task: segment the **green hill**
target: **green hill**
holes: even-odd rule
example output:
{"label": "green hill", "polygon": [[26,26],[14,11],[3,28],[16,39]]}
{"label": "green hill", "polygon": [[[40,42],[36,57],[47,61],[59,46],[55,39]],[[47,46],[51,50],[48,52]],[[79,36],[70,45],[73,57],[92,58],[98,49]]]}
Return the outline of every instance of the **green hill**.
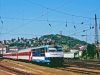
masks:
{"label": "green hill", "polygon": [[76,45],[77,44],[87,45],[86,44],[86,42],[84,41],[79,40],[75,38],[63,35],[61,35],[55,34],[57,35],[52,34],[50,35],[44,35],[39,38],[46,39],[50,39],[63,46],[64,47],[68,46],[67,47],[67,49],[69,49]]}

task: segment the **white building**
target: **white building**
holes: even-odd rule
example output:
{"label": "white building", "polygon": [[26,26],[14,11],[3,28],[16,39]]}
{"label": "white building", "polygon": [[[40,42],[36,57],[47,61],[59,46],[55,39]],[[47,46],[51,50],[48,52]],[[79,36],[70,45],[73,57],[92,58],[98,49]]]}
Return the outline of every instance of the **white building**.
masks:
{"label": "white building", "polygon": [[0,45],[0,54],[6,53],[7,51],[7,47],[5,45],[1,44]]}
{"label": "white building", "polygon": [[74,46],[70,51],[71,52],[78,52],[79,53],[79,57],[80,55],[81,57],[83,50],[87,49],[87,46],[86,45],[82,45],[78,44]]}
{"label": "white building", "polygon": [[16,52],[21,49],[25,49],[24,48],[15,46],[11,47],[9,47],[9,52]]}
{"label": "white building", "polygon": [[16,46],[12,46],[14,47],[9,47],[9,52],[14,52],[18,51],[18,47]]}

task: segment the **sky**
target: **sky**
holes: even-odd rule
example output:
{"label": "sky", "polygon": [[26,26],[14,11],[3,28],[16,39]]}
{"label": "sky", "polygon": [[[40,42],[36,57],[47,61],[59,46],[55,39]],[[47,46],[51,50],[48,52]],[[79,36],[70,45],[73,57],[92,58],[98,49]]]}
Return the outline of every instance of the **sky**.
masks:
{"label": "sky", "polygon": [[62,31],[62,35],[73,37],[80,40],[85,41],[89,43],[94,43],[95,27],[95,13],[97,17],[98,33],[99,39],[100,41],[100,28],[99,30],[100,24],[100,11],[99,7],[100,3],[100,0],[0,0],[0,40],[9,40],[13,38],[30,38],[40,37],[44,35],[51,34],[60,34],[61,30]]}

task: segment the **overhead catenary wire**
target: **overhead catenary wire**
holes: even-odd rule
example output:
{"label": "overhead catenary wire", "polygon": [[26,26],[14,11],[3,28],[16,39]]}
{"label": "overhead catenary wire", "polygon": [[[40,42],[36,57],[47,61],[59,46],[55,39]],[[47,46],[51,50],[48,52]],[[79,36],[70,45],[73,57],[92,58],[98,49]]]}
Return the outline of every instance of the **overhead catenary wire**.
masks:
{"label": "overhead catenary wire", "polygon": [[[53,22],[55,22],[54,20]],[[45,21],[46,21],[46,20],[45,19]]]}
{"label": "overhead catenary wire", "polygon": [[[18,27],[17,27],[10,31],[8,32],[11,32],[15,30],[24,26],[30,23],[31,22],[32,22],[44,16],[45,15],[46,15],[51,12],[53,11],[48,11],[47,13],[43,14],[40,16],[24,24]],[[66,4],[70,3],[68,2],[54,9],[57,9],[65,5]]]}
{"label": "overhead catenary wire", "polygon": [[[61,22],[62,24],[62,21],[49,21],[52,22],[59,22],[60,23]],[[35,20],[38,21],[48,21],[46,20]],[[63,23],[66,23],[66,22],[63,21]],[[68,23],[72,23],[73,22],[68,22]],[[81,23],[76,23],[79,24]],[[71,27],[70,25],[69,27]],[[13,19],[13,18],[12,17],[12,19]],[[18,17],[18,19],[19,19],[19,18]],[[30,19],[29,18],[29,20],[30,20]],[[75,22],[74,21],[74,23],[75,23]],[[87,23],[87,25],[88,25],[88,24]]]}
{"label": "overhead catenary wire", "polygon": [[[60,21],[53,21],[49,20],[50,24],[52,22],[56,22],[61,23],[59,22],[64,23],[66,24],[66,22],[62,21],[64,22]],[[78,28],[80,25],[82,23],[77,23],[75,21],[74,24],[79,25]],[[46,20],[34,20],[37,21],[48,21]],[[67,22],[71,24],[74,22],[69,22]],[[84,21],[84,25],[88,25],[90,24],[85,24],[85,23]],[[49,26],[52,26],[49,24],[48,22]],[[73,26],[68,26],[71,27]],[[29,20],[31,20],[30,18]],[[18,19],[19,19],[19,18],[18,17]],[[65,27],[64,28],[65,30]]]}
{"label": "overhead catenary wire", "polygon": [[[33,4],[30,5],[28,7],[19,12],[19,13],[16,14],[17,14],[11,17],[10,18],[9,20],[7,20],[7,22],[13,18],[13,19],[17,19],[13,17],[15,17],[20,14],[23,13],[23,11],[27,10],[27,9],[29,9],[29,7],[31,7]],[[37,1],[36,1],[37,2]],[[35,2],[34,3],[35,3]],[[8,18],[9,18],[9,17]]]}
{"label": "overhead catenary wire", "polygon": [[13,29],[7,32],[12,32],[13,31],[26,25],[29,23],[34,21],[38,19],[39,18],[40,18],[45,15],[46,15],[51,12],[52,11],[48,12],[32,20],[20,26]]}
{"label": "overhead catenary wire", "polygon": [[[34,2],[27,0],[24,1],[27,1],[33,4],[40,6],[40,7],[52,10],[52,11],[56,9],[52,9],[44,6],[36,3],[37,2],[32,3]],[[73,1],[74,0],[70,0],[70,1],[58,7],[59,8]],[[70,14],[72,16],[76,16],[71,14]],[[63,13],[66,14],[68,13]],[[88,16],[88,18],[89,18],[89,17]]]}
{"label": "overhead catenary wire", "polygon": [[[17,18],[13,17],[15,18],[7,17],[2,17],[1,18],[7,19],[11,19],[15,20],[13,19],[18,20],[25,20],[23,21],[28,20],[30,21],[34,19],[24,18]],[[63,23],[67,24],[65,23],[69,24],[68,23],[72,24],[73,22],[69,21],[66,19],[66,22],[64,21],[50,20],[49,21],[50,22],[54,22]],[[48,21],[48,19],[47,20],[45,19],[39,19],[34,21]],[[82,22],[74,22],[74,25],[75,24],[79,24],[77,25],[82,24]],[[84,22],[84,25],[88,25],[90,24],[86,24],[84,20],[83,22]],[[90,20],[85,20],[88,21]]]}
{"label": "overhead catenary wire", "polygon": [[67,2],[64,4],[60,6],[55,9],[52,9],[39,4],[33,2],[28,0],[24,0],[26,1],[36,5],[46,9],[50,9],[49,10],[57,12],[65,15],[65,14],[71,16],[79,17],[84,18],[92,19],[93,18],[81,16],[72,14],[68,14],[68,13],[57,10],[55,10],[61,8],[61,7],[66,5],[67,4],[71,3],[71,2],[75,0],[69,0],[71,1]]}
{"label": "overhead catenary wire", "polygon": [[[76,26],[74,28],[76,27],[77,28],[77,25],[83,24],[82,25],[84,24],[84,25],[89,25],[89,24],[85,24],[85,22],[82,21],[82,22],[76,24],[76,22],[74,21],[74,25]],[[43,19],[42,20],[39,20],[39,18],[36,19],[29,19],[30,22],[29,23],[34,21],[47,21],[47,20],[43,20]],[[68,22],[68,20],[66,22],[64,21],[64,25],[68,24],[68,27],[72,27],[71,25],[69,25],[69,23],[72,24],[73,22]],[[63,23],[59,21],[55,21],[53,20],[54,21],[48,20],[49,24],[51,24],[51,22],[59,22],[60,23]],[[18,28],[15,28],[9,31],[14,31],[15,29],[18,29]],[[24,26],[25,23],[22,24],[21,26]],[[42,16],[41,17],[45,15],[42,13]],[[22,19],[25,20],[24,16]],[[74,16],[71,14],[71,16]],[[91,19],[88,17],[88,19]],[[52,27],[54,24],[52,24]],[[49,13],[45,14],[46,15]],[[14,17],[12,17],[14,19]],[[26,20],[28,20],[27,18]],[[52,12],[52,9],[51,12]],[[34,20],[32,21],[32,20]],[[8,32],[10,32],[8,31]],[[49,10],[49,9],[48,9]],[[65,13],[66,14],[66,13]],[[17,18],[18,19],[18,18]],[[20,19],[19,20],[20,20]],[[28,24],[28,23],[27,24]],[[49,25],[50,26],[50,25]],[[20,27],[19,27],[20,28]],[[67,28],[67,27],[66,27]],[[75,31],[76,32],[76,31]],[[26,35],[27,35],[27,34]]]}
{"label": "overhead catenary wire", "polygon": [[[81,22],[81,24],[84,24],[84,22]],[[76,28],[76,26],[74,25],[75,30]],[[81,16],[77,16],[75,17],[79,17]],[[90,20],[91,18],[88,17]],[[65,14],[66,14],[66,13],[62,13]],[[87,18],[87,17],[83,17],[86,18]],[[73,16],[72,14],[71,16]],[[68,15],[69,14],[67,14],[67,15]],[[75,16],[75,15],[74,14],[74,16]],[[73,23],[74,23],[74,22],[73,21]],[[66,26],[67,26],[67,25],[66,24]],[[93,27],[92,26],[92,28],[93,28]]]}
{"label": "overhead catenary wire", "polygon": [[[71,28],[70,32],[67,30],[67,32],[62,33],[65,34],[67,33],[67,36],[69,34],[70,35],[73,31],[75,36],[77,33],[77,31],[81,30],[82,31],[81,27],[81,23],[80,22],[78,28],[74,30],[72,29],[73,27],[73,25],[68,26],[68,29],[69,29],[70,26]],[[65,31],[63,30],[67,29],[66,27],[63,27],[60,31]],[[73,22],[70,23],[73,24]],[[59,33],[59,30],[58,32],[56,33]],[[87,29],[82,29],[85,30]],[[63,23],[62,22],[62,24],[63,24]],[[87,23],[87,25],[88,25],[88,24]],[[80,27],[80,28],[79,29],[79,27]]]}

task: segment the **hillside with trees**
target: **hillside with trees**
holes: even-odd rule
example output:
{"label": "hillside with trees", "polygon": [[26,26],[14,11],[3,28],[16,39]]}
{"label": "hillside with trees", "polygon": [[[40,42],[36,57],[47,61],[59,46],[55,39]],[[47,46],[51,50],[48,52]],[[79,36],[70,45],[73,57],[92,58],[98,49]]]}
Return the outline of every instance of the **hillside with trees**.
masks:
{"label": "hillside with trees", "polygon": [[30,47],[35,47],[43,44],[47,44],[54,43],[62,45],[64,51],[69,51],[70,49],[71,48],[77,44],[86,45],[86,42],[84,41],[82,41],[78,39],[71,37],[63,35],[55,34],[51,34],[49,35],[44,35],[40,37],[30,38],[32,39],[19,38],[18,36],[18,39],[13,38],[10,40],[5,40],[2,42],[1,43],[9,47],[17,46],[18,47],[27,47],[25,46]]}
{"label": "hillside with trees", "polygon": [[66,47],[67,45],[67,49],[69,49],[76,45],[77,44],[86,45],[86,42],[84,41],[82,41],[78,39],[71,37],[63,35],[61,35],[55,34],[57,35],[52,34],[50,35],[46,35],[39,37],[42,39],[49,39],[56,42],[58,44],[63,45],[61,46]]}

